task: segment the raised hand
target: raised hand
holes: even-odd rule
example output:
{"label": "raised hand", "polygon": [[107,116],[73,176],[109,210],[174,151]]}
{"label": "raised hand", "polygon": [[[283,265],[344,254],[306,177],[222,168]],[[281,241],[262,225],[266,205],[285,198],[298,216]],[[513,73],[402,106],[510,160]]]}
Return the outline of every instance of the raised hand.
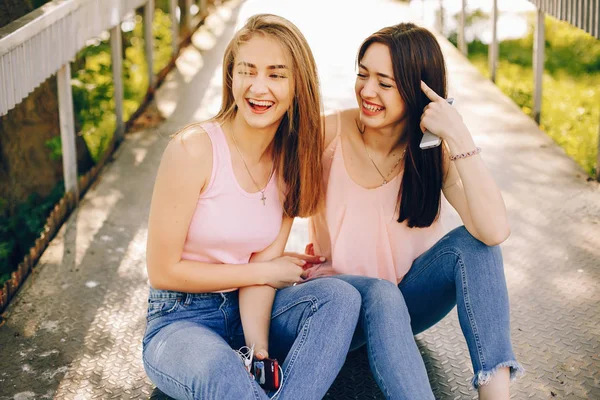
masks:
{"label": "raised hand", "polygon": [[420,122],[420,127],[422,131],[428,130],[441,138],[447,140],[455,140],[470,134],[463,121],[462,117],[455,108],[450,105],[446,100],[429,87],[421,80],[421,88],[424,93],[431,101],[424,109]]}

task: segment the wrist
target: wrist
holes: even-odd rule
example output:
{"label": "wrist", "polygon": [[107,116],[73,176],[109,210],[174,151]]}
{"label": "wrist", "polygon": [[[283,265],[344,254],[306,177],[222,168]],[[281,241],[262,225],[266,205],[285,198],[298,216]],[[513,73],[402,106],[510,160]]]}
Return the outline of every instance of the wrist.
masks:
{"label": "wrist", "polygon": [[266,285],[268,281],[267,276],[267,262],[258,262],[256,263],[251,263],[252,267],[254,284],[259,285]]}
{"label": "wrist", "polygon": [[448,138],[446,141],[451,155],[455,155],[468,152],[474,150],[476,147],[474,140],[470,134],[460,135],[457,137]]}
{"label": "wrist", "polygon": [[450,155],[450,161],[453,161],[461,159],[470,157],[474,155],[478,154],[483,150],[479,147],[476,147],[476,148],[470,151],[463,153],[456,154],[452,155]]}

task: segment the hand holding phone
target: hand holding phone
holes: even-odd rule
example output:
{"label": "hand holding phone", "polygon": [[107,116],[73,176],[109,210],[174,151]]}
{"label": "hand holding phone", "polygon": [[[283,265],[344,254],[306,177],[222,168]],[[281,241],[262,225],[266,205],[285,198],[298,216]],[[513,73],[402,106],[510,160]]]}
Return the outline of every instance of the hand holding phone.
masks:
{"label": "hand holding phone", "polygon": [[280,377],[280,370],[278,361],[275,359],[266,358],[262,360],[255,359],[253,360],[251,372],[257,382],[264,390],[279,390],[281,380]]}
{"label": "hand holding phone", "polygon": [[[420,148],[423,149],[435,148],[441,144],[441,139],[428,130],[426,130],[423,135],[422,139],[420,143]],[[445,100],[451,105],[455,102],[453,98],[449,98]]]}

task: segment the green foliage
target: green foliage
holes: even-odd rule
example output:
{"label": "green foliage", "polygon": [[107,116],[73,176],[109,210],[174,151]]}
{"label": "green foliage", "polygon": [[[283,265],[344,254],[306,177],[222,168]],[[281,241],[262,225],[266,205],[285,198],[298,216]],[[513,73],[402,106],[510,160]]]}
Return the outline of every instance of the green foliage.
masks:
{"label": "green foliage", "polygon": [[[581,30],[546,16],[545,69],[543,79],[543,94],[540,127],[558,144],[591,176],[595,176],[600,114],[600,41]],[[532,115],[533,99],[533,75],[532,64],[533,42],[533,27],[525,38],[504,41],[499,44],[499,58],[496,85],[516,103],[527,115]],[[474,41],[469,44],[469,59],[485,76],[489,76],[488,63],[488,46],[480,41]]]}
{"label": "green foliage", "polygon": [[28,252],[31,246],[39,236],[44,226],[50,212],[64,194],[64,186],[61,181],[45,199],[36,194],[32,194],[27,201],[18,206],[16,212],[12,215],[8,215],[2,205],[5,201],[0,198],[0,285],[3,285],[6,280],[10,279],[10,274]]}
{"label": "green foliage", "polygon": [[[172,56],[172,34],[171,27],[172,23],[170,15],[158,8],[155,12],[155,22],[153,26],[154,44],[154,72],[155,74],[159,72],[169,64]],[[136,29],[142,30],[141,26],[136,25]],[[136,34],[142,36],[137,30]]]}
{"label": "green foliage", "polygon": [[[72,69],[72,85],[76,127],[84,139],[94,161],[99,161],[111,142],[116,126],[116,121],[110,47],[107,34],[93,41],[78,53]],[[16,212],[11,215],[7,213],[6,201],[0,198],[0,286],[4,284],[41,232],[49,213],[65,192],[61,182],[46,199],[36,194],[31,195],[26,202],[18,206]],[[146,94],[148,86],[148,75],[145,60],[142,17],[136,14],[133,29],[123,33],[123,49],[124,120],[128,119],[140,106]],[[171,18],[162,9],[156,8],[153,23],[154,47],[154,73],[161,71],[171,61]],[[59,136],[44,143],[54,159],[62,157],[61,141]],[[49,0],[33,0],[37,8]],[[169,2],[162,1],[167,7]]]}
{"label": "green foliage", "polygon": [[[87,145],[93,160],[97,161],[101,158],[111,142],[116,126],[116,119],[109,38],[103,40],[99,39],[79,52],[76,63],[80,68],[74,70],[72,76],[73,98],[77,125]],[[123,69],[123,87],[124,91],[123,108],[123,117],[125,121],[139,108],[146,94],[148,86],[148,77],[145,58],[143,34],[143,23],[141,15],[135,15],[134,20],[134,30],[123,33],[124,50]],[[154,40],[154,73],[158,72],[168,64],[171,58],[171,44],[170,17],[158,8],[154,16],[153,30]]]}
{"label": "green foliage", "polygon": [[113,96],[114,90],[111,73],[111,64],[110,47],[107,41],[99,41],[83,49],[77,56],[83,61],[82,68],[73,71],[72,83],[76,125],[80,130],[87,145],[93,160],[97,161],[102,155],[112,138],[116,125],[114,110],[115,105]]}
{"label": "green foliage", "polygon": [[[465,16],[465,26],[470,26],[477,22],[488,20],[491,16],[479,8],[471,12],[467,12]],[[458,25],[460,21],[460,13],[457,13],[453,16]]]}
{"label": "green foliage", "polygon": [[9,202],[5,199],[1,197],[0,198],[0,217],[6,215],[8,210]]}
{"label": "green foliage", "polygon": [[[585,32],[566,23],[547,16],[545,22],[546,39],[545,46],[545,70],[552,74],[565,72],[571,75],[576,75],[600,72],[600,41]],[[534,34],[532,25],[528,34],[522,38],[502,41],[499,46],[499,58],[508,62],[526,67],[530,67],[532,63]],[[477,40],[469,43],[469,55],[487,55],[487,45]]]}
{"label": "green foliage", "polygon": [[155,0],[155,8],[158,9],[159,9],[165,13],[167,13],[169,12],[169,8],[170,0]]}
{"label": "green foliage", "polygon": [[50,153],[50,158],[53,160],[61,160],[62,156],[62,143],[61,138],[60,136],[56,136],[51,139],[50,139],[45,142],[45,146],[49,149]]}
{"label": "green foliage", "polygon": [[543,79],[544,88],[542,108],[541,129],[545,131],[578,163],[592,176],[596,176],[596,163],[598,148],[598,138],[600,115],[600,73],[575,76],[562,72],[556,72],[551,75],[545,75]]}
{"label": "green foliage", "polygon": [[[12,239],[4,242],[0,242],[0,286],[2,286],[5,282],[9,280],[12,270],[11,262],[14,245],[14,241]],[[0,226],[0,234],[2,236],[4,228]]]}
{"label": "green foliage", "polygon": [[574,28],[565,22],[558,21],[548,16],[545,21],[546,37],[546,51],[550,56],[545,63],[545,67],[551,74],[566,72],[572,75],[600,72],[600,41],[580,29]]}
{"label": "green foliage", "polygon": [[[545,72],[543,78],[543,92],[540,128],[556,141],[590,176],[595,176],[595,168],[598,145],[598,126],[600,118],[600,73],[589,74],[574,76],[566,72],[557,71],[553,74]],[[533,72],[532,67],[523,66],[504,60],[500,60],[498,65],[496,85],[516,103],[527,115],[532,115],[533,99]],[[469,57],[475,66],[485,75],[489,76],[487,56],[474,55]]]}

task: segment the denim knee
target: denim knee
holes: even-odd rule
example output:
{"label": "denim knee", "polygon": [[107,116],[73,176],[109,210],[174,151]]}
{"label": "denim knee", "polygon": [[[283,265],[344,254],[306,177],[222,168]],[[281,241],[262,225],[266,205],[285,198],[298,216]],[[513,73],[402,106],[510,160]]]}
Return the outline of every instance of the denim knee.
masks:
{"label": "denim knee", "polygon": [[466,263],[466,267],[476,267],[485,264],[491,266],[503,267],[503,261],[500,246],[489,246],[475,238],[463,225],[455,229],[450,232],[440,240],[440,244],[444,244],[447,249],[451,249],[456,255],[464,260],[466,258],[472,258],[476,262]]}
{"label": "denim knee", "polygon": [[[251,377],[242,366],[242,362],[232,350],[218,345],[202,347],[202,351],[189,348],[179,357],[171,357],[167,360],[154,354],[143,353],[143,362],[146,373],[152,382],[162,391],[171,397],[192,399],[214,399],[243,398],[261,399],[265,397]],[[154,351],[160,354],[161,345]],[[160,340],[169,340],[165,338]]]}
{"label": "denim knee", "polygon": [[355,315],[357,318],[361,305],[361,296],[359,292],[355,287],[348,283],[338,279],[329,277],[316,279],[311,283],[315,289],[313,295],[317,297],[319,304],[332,303],[338,312],[349,313],[348,316]]}
{"label": "denim knee", "polygon": [[405,306],[404,299],[401,292],[395,284],[385,279],[370,279],[364,283],[361,292],[363,306],[380,307],[384,310],[390,307],[394,307]]}

